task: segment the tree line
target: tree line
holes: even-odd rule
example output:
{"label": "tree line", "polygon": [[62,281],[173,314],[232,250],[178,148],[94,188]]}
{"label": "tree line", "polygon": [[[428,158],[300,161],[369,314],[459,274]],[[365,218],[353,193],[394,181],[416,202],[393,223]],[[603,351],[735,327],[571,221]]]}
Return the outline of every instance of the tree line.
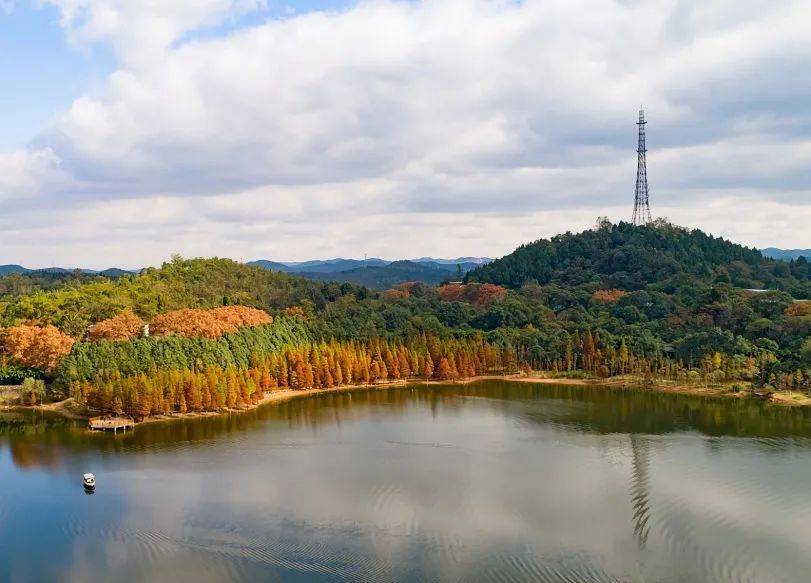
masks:
{"label": "tree line", "polygon": [[266,392],[279,388],[304,389],[376,384],[381,382],[414,379],[431,379],[446,381],[468,378],[489,372],[517,371],[518,362],[513,351],[488,344],[481,337],[473,339],[442,339],[432,336],[424,336],[405,343],[376,340],[371,342],[339,341],[335,340],[286,346],[276,352],[267,353],[251,352],[246,363],[237,358],[232,359],[233,364],[199,362],[187,368],[154,368],[147,372],[124,376],[117,370],[101,371],[90,379],[72,381],[70,391],[76,401],[102,413],[125,414],[141,418],[157,414],[214,411],[244,407],[259,402]]}

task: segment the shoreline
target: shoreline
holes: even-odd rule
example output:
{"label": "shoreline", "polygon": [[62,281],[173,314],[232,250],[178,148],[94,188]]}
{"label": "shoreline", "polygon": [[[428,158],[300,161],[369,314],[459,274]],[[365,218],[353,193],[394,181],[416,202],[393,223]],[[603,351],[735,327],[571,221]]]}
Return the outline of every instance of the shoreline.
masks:
{"label": "shoreline", "polygon": [[[136,425],[187,419],[192,419],[247,412],[263,406],[322,394],[344,392],[354,390],[384,390],[411,385],[446,385],[451,384],[462,385],[485,380],[513,380],[521,374],[504,375],[482,375],[465,379],[449,381],[415,379],[390,381],[373,384],[356,384],[325,388],[297,389],[283,388],[267,392],[259,402],[237,408],[209,411],[154,415],[135,421]],[[98,416],[98,413],[77,405],[71,396],[64,400],[40,405],[15,405],[6,407],[7,410],[34,410],[51,412],[76,421],[85,421]]]}
{"label": "shoreline", "polygon": [[694,385],[665,380],[655,380],[652,386],[644,387],[644,380],[630,375],[611,377],[607,379],[587,379],[557,378],[545,376],[532,377],[532,374],[545,374],[543,373],[532,373],[507,379],[516,382],[548,384],[583,385],[615,388],[649,390],[666,394],[676,394],[700,397],[711,397],[767,401],[777,406],[798,407],[811,406],[811,397],[802,393],[794,391],[764,391],[762,396],[758,396],[750,390],[731,391],[731,387],[736,384],[741,385],[743,381],[729,382],[724,386],[714,386],[699,384]]}
{"label": "shoreline", "polygon": [[[359,390],[384,390],[411,385],[464,385],[486,380],[501,380],[520,383],[602,387],[608,389],[646,389],[666,394],[677,394],[701,397],[716,397],[767,401],[778,406],[796,407],[811,406],[811,397],[800,393],[780,392],[769,393],[768,398],[756,396],[747,391],[733,392],[727,387],[681,384],[675,381],[656,380],[651,387],[644,387],[642,379],[629,376],[613,377],[608,379],[560,378],[551,377],[541,372],[496,375],[483,375],[452,381],[428,380],[400,380],[374,384],[357,384],[328,388],[295,389],[285,388],[267,392],[258,403],[236,408],[216,411],[180,413],[152,416],[136,421],[136,425],[151,423],[200,418],[250,411],[263,406],[323,394]],[[18,405],[3,407],[7,410],[26,409],[53,412],[71,420],[86,421],[95,416],[93,412],[76,404],[72,397],[61,401],[33,406]]]}
{"label": "shoreline", "polygon": [[[485,380],[511,380],[512,375],[483,375],[454,381],[424,380],[419,379],[390,381],[373,384],[356,384],[325,388],[297,389],[284,388],[267,392],[259,402],[237,408],[214,411],[179,413],[173,413],[166,415],[154,415],[136,421],[136,425],[161,422],[167,422],[188,419],[193,419],[248,412],[266,405],[277,404],[300,398],[310,397],[325,394],[338,393],[356,390],[379,391],[411,385],[446,385],[450,384],[463,385]],[[43,405],[18,407],[23,408],[49,411],[58,413],[70,419],[81,421],[86,421],[95,416],[92,412],[86,410],[80,411],[71,397],[62,401]]]}

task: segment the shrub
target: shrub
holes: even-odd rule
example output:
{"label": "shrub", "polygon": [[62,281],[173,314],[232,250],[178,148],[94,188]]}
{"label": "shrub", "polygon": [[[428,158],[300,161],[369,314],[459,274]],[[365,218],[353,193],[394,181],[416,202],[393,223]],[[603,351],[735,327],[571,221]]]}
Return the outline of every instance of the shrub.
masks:
{"label": "shrub", "polygon": [[42,401],[46,393],[44,381],[34,378],[28,377],[23,380],[20,393],[23,402],[30,405],[34,405]]}
{"label": "shrub", "polygon": [[807,300],[805,301],[797,301],[792,304],[785,309],[784,314],[789,317],[796,317],[811,316],[811,301]]}
{"label": "shrub", "polygon": [[598,302],[607,304],[616,302],[617,301],[628,294],[628,292],[617,289],[601,289],[595,291],[592,295],[592,300]]}

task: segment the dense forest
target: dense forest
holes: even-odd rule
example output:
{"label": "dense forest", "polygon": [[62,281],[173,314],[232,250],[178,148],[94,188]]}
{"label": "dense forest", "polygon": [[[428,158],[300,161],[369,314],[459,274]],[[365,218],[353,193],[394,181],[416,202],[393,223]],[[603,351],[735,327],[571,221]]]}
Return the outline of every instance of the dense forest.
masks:
{"label": "dense forest", "polygon": [[80,273],[59,280],[16,274],[0,277],[0,383],[20,383],[25,377],[44,378],[54,396],[69,394],[101,411],[122,411],[137,416],[167,411],[211,410],[252,403],[275,387],[325,387],[413,378],[450,379],[533,368],[568,376],[607,377],[631,374],[643,379],[665,378],[683,382],[731,383],[808,391],[811,368],[811,277],[805,257],[787,262],[765,259],[758,251],[662,222],[640,227],[601,221],[594,229],[524,245],[511,254],[468,273],[464,282],[437,286],[409,282],[383,291],[349,283],[313,281],[224,259],[173,259],[160,267],[114,278]]}
{"label": "dense forest", "polygon": [[780,289],[799,299],[809,299],[811,295],[811,273],[805,256],[789,262],[765,258],[759,251],[716,238],[699,230],[689,230],[661,221],[640,227],[625,223],[614,225],[602,218],[594,229],[577,234],[566,233],[547,240],[543,239],[520,247],[509,255],[478,268],[467,275],[469,281],[489,282],[515,288],[532,279],[542,285],[553,284],[578,287],[590,285],[600,288],[616,288],[628,291],[647,289],[672,293],[680,288],[696,285],[728,284],[743,289]]}

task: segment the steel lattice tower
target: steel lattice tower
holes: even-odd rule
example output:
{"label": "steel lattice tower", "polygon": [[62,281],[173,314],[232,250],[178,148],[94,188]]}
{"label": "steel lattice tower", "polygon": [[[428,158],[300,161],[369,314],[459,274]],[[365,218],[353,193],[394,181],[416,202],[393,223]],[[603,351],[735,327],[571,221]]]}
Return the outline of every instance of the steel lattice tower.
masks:
{"label": "steel lattice tower", "polygon": [[638,132],[638,163],[635,192],[635,197],[633,215],[632,221],[634,225],[646,224],[652,221],[649,203],[649,193],[646,169],[646,144],[645,127],[646,123],[644,115],[644,109],[639,109]]}

